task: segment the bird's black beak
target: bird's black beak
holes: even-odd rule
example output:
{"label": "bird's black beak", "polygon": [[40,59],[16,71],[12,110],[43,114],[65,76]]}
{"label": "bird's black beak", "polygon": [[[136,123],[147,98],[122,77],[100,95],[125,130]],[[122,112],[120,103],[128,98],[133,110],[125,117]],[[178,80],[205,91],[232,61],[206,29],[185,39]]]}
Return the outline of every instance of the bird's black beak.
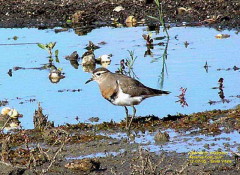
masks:
{"label": "bird's black beak", "polygon": [[93,78],[91,78],[84,83],[86,84],[90,82],[93,81]]}

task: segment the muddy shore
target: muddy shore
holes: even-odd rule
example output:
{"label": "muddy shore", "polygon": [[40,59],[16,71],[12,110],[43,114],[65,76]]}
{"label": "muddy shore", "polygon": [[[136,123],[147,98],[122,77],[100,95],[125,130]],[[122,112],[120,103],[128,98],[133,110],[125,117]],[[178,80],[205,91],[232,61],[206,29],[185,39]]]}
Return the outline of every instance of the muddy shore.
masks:
{"label": "muddy shore", "polygon": [[[177,138],[168,135],[170,129],[177,133],[181,133],[177,139],[184,133],[195,140],[187,145],[190,146],[195,143],[199,143],[202,139],[196,136],[200,134],[207,136],[211,135],[216,140],[230,141],[231,138],[221,136],[222,133],[229,133],[240,130],[239,116],[240,108],[229,110],[217,110],[186,115],[168,116],[161,119],[154,116],[149,116],[137,118],[133,121],[132,129],[128,132],[125,128],[125,121],[118,123],[113,122],[97,124],[83,123],[72,125],[69,124],[57,127],[53,127],[44,122],[41,127],[31,130],[24,130],[18,129],[8,133],[4,133],[0,135],[1,143],[1,160],[0,162],[1,174],[90,174],[188,174],[226,174],[237,175],[240,171],[240,162],[238,153],[229,151],[233,148],[240,150],[240,142],[233,142],[234,146],[223,142],[224,147],[230,152],[226,152],[221,149],[214,151],[210,151],[215,144],[209,142],[209,138],[205,139],[206,143],[199,152],[194,150],[186,152],[179,152],[182,148],[170,149],[173,151],[165,151],[166,145],[170,144]],[[154,135],[154,144],[144,141],[136,141],[144,135],[147,137]],[[157,151],[152,150],[153,145],[158,145]],[[181,142],[183,143],[189,141],[185,137]],[[36,113],[38,118],[42,116]],[[220,134],[220,138],[216,137]],[[150,149],[146,149],[149,145]]]}
{"label": "muddy shore", "polygon": [[[73,19],[73,15],[79,12],[79,14],[76,25],[81,26],[95,25],[95,26],[111,24],[113,18],[118,19],[119,23],[124,23],[125,19],[129,16],[133,15],[138,21],[145,19],[146,23],[151,23],[151,20],[146,16],[158,16],[156,5],[153,3],[147,4],[145,0],[131,1],[122,0],[118,1],[110,0],[111,1],[99,0],[88,1],[82,0],[47,0],[5,0],[0,2],[0,27],[6,27],[10,28],[17,27],[36,27],[41,28],[61,26],[72,26],[69,22],[71,23]],[[163,12],[166,23],[180,23],[185,22],[191,25],[206,25],[218,28],[233,28],[238,29],[240,25],[240,2],[236,0],[209,0],[183,1],[179,0],[175,1],[169,0],[163,0]],[[117,12],[114,8],[118,6],[122,6],[124,10]]]}

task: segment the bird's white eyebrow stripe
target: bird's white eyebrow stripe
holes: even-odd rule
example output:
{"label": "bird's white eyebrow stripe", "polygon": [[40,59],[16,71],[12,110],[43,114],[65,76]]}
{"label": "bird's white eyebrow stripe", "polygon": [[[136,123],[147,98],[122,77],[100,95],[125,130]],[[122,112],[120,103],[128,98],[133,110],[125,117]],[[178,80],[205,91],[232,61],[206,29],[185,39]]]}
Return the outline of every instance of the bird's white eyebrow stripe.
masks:
{"label": "bird's white eyebrow stripe", "polygon": [[100,73],[103,74],[108,72],[106,71],[97,71],[99,72],[95,72],[94,74]]}

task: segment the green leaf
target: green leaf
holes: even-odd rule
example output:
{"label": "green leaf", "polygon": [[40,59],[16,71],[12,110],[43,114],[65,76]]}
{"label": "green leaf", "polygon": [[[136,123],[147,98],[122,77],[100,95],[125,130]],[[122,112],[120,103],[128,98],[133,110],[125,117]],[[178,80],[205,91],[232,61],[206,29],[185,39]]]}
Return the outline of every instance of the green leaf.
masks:
{"label": "green leaf", "polygon": [[69,20],[69,19],[65,22],[68,23],[72,23],[72,20]]}
{"label": "green leaf", "polygon": [[55,57],[58,57],[59,51],[60,50],[55,50]]}
{"label": "green leaf", "polygon": [[60,62],[58,57],[59,51],[60,50],[55,50],[55,61],[59,63]]}
{"label": "green leaf", "polygon": [[49,57],[49,62],[52,62],[53,60],[53,59],[50,55]]}
{"label": "green leaf", "polygon": [[47,48],[52,49],[52,44],[50,42],[48,45],[47,43]]}
{"label": "green leaf", "polygon": [[59,59],[56,55],[55,60],[57,63],[60,63]]}
{"label": "green leaf", "polygon": [[47,49],[45,44],[38,43],[38,45],[37,43],[38,47],[42,48],[40,49],[45,49],[46,50]]}
{"label": "green leaf", "polygon": [[60,63],[58,56],[57,58],[56,56],[55,61],[58,63]]}
{"label": "green leaf", "polygon": [[54,48],[56,44],[56,42],[52,43],[52,48]]}
{"label": "green leaf", "polygon": [[160,3],[159,0],[154,0],[157,6],[160,7]]}
{"label": "green leaf", "polygon": [[155,20],[160,21],[159,18],[151,16],[146,16],[148,17]]}
{"label": "green leaf", "polygon": [[56,43],[57,42],[51,42],[46,45],[48,47],[46,48],[53,49]]}

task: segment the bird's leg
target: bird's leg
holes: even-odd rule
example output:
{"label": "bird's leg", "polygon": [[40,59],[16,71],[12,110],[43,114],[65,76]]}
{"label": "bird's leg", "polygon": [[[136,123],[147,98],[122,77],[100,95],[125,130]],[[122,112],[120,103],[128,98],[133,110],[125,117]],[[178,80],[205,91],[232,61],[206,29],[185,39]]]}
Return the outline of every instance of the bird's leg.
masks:
{"label": "bird's leg", "polygon": [[124,106],[126,114],[126,128],[128,128],[128,110],[126,106]]}
{"label": "bird's leg", "polygon": [[128,130],[130,130],[131,125],[134,117],[135,117],[136,112],[136,108],[132,105],[133,109],[133,114],[131,118],[130,122],[128,126]]}

